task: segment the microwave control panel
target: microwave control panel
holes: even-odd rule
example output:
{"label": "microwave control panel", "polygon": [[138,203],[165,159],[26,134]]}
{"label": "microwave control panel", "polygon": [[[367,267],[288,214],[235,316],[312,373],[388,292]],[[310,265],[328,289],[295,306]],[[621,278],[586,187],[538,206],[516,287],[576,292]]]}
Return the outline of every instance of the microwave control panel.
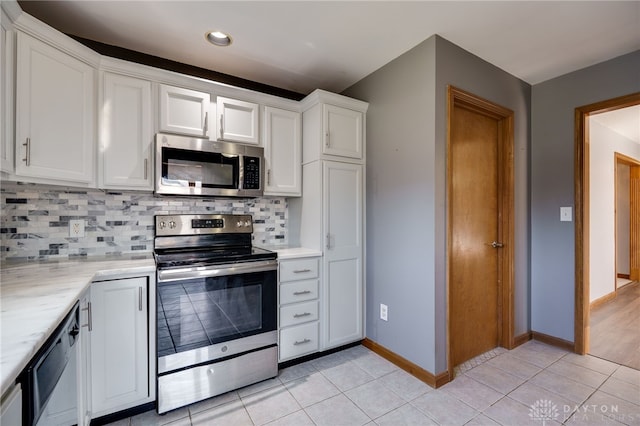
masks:
{"label": "microwave control panel", "polygon": [[244,156],[244,176],[243,189],[260,189],[260,159],[257,157],[252,157]]}

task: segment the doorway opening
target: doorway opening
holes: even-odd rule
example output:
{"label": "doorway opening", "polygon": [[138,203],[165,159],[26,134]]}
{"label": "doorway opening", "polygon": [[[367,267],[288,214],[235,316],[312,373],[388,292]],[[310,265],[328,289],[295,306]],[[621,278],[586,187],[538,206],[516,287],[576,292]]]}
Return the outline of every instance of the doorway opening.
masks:
{"label": "doorway opening", "polygon": [[[591,244],[597,241],[592,242],[591,227],[590,195],[591,191],[590,170],[590,133],[589,118],[595,114],[618,110],[640,104],[640,93],[633,94],[580,107],[575,109],[575,152],[574,161],[575,181],[574,185],[576,217],[575,228],[575,302],[574,351],[583,355],[589,352],[591,331],[590,324],[591,290],[590,273]],[[633,254],[631,254],[631,262],[633,262]],[[616,278],[613,273],[611,279]],[[614,228],[613,222],[610,228]],[[631,217],[635,216],[630,212]]]}
{"label": "doorway opening", "polygon": [[447,173],[447,353],[449,375],[453,378],[454,367],[476,356],[500,346],[509,349],[513,347],[513,282],[514,278],[513,183],[513,111],[454,87],[448,86]]}

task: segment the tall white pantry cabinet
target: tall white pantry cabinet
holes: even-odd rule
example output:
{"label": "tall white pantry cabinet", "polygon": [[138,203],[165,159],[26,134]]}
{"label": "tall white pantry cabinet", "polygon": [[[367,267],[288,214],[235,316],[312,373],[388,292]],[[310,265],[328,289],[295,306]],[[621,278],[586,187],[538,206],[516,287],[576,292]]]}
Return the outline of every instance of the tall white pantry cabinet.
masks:
{"label": "tall white pantry cabinet", "polygon": [[364,228],[365,122],[367,103],[317,89],[302,101],[303,119],[303,198],[290,200],[290,205],[300,218],[300,246],[316,249],[322,252],[320,304],[320,350],[325,350],[363,339],[364,255]]}

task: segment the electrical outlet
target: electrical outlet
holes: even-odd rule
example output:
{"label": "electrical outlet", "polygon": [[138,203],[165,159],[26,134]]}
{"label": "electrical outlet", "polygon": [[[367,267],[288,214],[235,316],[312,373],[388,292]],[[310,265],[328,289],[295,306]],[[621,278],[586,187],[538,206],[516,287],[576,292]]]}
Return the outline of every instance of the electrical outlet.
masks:
{"label": "electrical outlet", "polygon": [[81,238],[85,237],[85,221],[80,219],[81,220],[70,220],[69,223],[69,233],[70,237],[77,238]]}
{"label": "electrical outlet", "polygon": [[386,321],[388,321],[388,306],[384,304],[380,304],[380,319]]}

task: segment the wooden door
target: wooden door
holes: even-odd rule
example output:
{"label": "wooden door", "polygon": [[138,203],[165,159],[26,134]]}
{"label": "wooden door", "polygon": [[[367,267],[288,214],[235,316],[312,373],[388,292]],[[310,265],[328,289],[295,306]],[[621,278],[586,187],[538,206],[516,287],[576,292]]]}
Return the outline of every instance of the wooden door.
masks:
{"label": "wooden door", "polygon": [[512,249],[511,236],[512,185],[511,172],[511,112],[483,101],[484,105],[469,101],[478,99],[462,92],[450,102],[448,167],[449,189],[449,343],[451,368],[500,345],[511,347],[510,256],[505,256],[505,251],[510,253]]}
{"label": "wooden door", "polygon": [[633,281],[640,281],[640,166],[635,165],[631,167],[630,174],[630,259],[630,279]]}

